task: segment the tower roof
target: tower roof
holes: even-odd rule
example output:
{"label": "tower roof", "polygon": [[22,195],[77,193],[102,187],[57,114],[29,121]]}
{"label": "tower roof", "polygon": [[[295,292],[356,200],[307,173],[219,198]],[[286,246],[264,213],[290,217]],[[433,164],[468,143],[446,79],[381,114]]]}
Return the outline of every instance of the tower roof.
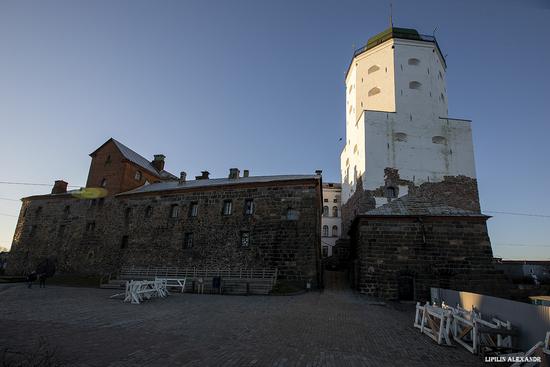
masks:
{"label": "tower roof", "polygon": [[[368,39],[367,44],[360,48],[354,51],[351,64],[353,63],[353,59],[363,53],[391,39],[402,39],[429,42],[434,43],[442,59],[444,67],[446,67],[446,61],[436,40],[435,36],[425,35],[420,34],[417,30],[408,28],[391,27],[383,31]],[[345,75],[349,72],[350,66]]]}

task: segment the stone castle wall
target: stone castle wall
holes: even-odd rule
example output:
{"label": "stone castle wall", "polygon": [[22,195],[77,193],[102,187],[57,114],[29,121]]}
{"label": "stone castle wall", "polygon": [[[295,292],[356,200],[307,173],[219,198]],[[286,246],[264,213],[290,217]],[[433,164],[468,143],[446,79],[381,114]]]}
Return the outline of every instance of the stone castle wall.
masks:
{"label": "stone castle wall", "polygon": [[414,286],[414,300],[429,300],[430,287],[437,287],[475,292],[498,296],[506,296],[507,281],[501,272],[495,270],[492,261],[492,251],[486,225],[486,217],[372,217],[364,216],[357,219],[352,229],[352,240],[355,245],[358,273],[357,285],[360,292],[387,299],[399,299],[401,282],[412,279]]}
{"label": "stone castle wall", "polygon": [[[343,237],[347,237],[352,222],[357,215],[362,214],[376,208],[376,202],[375,197],[379,198],[385,196],[385,191],[386,187],[408,187],[407,195],[417,197],[436,204],[441,204],[461,209],[470,210],[476,212],[480,212],[479,196],[476,179],[464,176],[446,176],[443,181],[437,182],[427,182],[417,186],[414,182],[400,179],[398,170],[393,168],[385,168],[385,186],[380,187],[373,190],[364,190],[361,178],[359,176],[356,187],[356,190],[346,203],[342,204],[342,233]],[[401,196],[402,192],[397,194]]]}
{"label": "stone castle wall", "polygon": [[[24,199],[14,238],[8,271],[12,274],[28,273],[45,257],[56,258],[58,270],[65,273],[102,274],[116,271],[122,265],[227,268],[278,268],[281,279],[311,279],[316,282],[320,256],[321,191],[318,179],[301,182],[233,186],[165,193],[160,192],[137,195],[122,195],[96,200],[81,200],[67,195],[49,195]],[[254,199],[254,215],[244,215],[244,199]],[[232,200],[232,215],[221,215],[224,200]],[[250,232],[250,245],[246,247],[241,245],[241,232]],[[198,216],[189,217],[189,207],[192,202],[198,203]],[[186,234],[192,234],[194,244],[188,249],[185,243]],[[179,207],[179,215],[174,218],[170,216],[173,204]]]}

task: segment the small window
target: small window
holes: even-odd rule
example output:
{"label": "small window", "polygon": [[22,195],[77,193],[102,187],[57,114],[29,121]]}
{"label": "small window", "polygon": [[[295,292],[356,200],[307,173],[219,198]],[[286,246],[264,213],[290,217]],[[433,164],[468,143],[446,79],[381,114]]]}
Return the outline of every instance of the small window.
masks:
{"label": "small window", "polygon": [[386,186],[386,197],[389,198],[396,198],[397,196],[397,190],[396,188],[392,186],[388,186],[387,188]]}
{"label": "small window", "polygon": [[329,235],[329,229],[328,225],[323,225],[322,232],[322,236],[324,237],[328,237]]}
{"label": "small window", "polygon": [[190,203],[189,212],[189,217],[197,217],[198,213],[198,202],[192,202]]}
{"label": "small window", "polygon": [[380,68],[376,65],[371,66],[368,70],[368,74],[371,74],[379,70]]}
{"label": "small window", "polygon": [[396,133],[394,133],[394,139],[395,141],[406,142],[407,140],[407,135],[406,133],[398,132]]}
{"label": "small window", "polygon": [[141,181],[142,177],[142,175],[141,171],[136,171],[135,174],[134,179],[137,181]]}
{"label": "small window", "polygon": [[421,88],[422,84],[420,82],[416,81],[411,81],[409,84],[409,88],[412,89],[420,90],[419,89]]}
{"label": "small window", "polygon": [[375,87],[373,88],[368,91],[368,95],[369,97],[372,96],[376,95],[380,93],[380,89],[377,87]]}
{"label": "small window", "polygon": [[65,206],[63,214],[63,218],[66,219],[68,219],[70,215],[70,206]]}
{"label": "small window", "polygon": [[322,249],[322,256],[324,257],[328,257],[328,246],[323,246]]}
{"label": "small window", "polygon": [[334,200],[333,198],[333,203],[337,203],[338,201],[338,200],[336,197]]}
{"label": "small window", "polygon": [[106,158],[105,162],[103,163],[106,165],[110,165],[111,163],[111,155],[108,155]]}
{"label": "small window", "polygon": [[250,245],[250,232],[246,231],[242,231],[244,232],[241,232],[241,237],[240,244],[241,242],[241,247],[249,247]]}
{"label": "small window", "polygon": [[325,216],[328,216],[329,212],[329,207],[327,206],[323,206],[323,214],[321,215]]}
{"label": "small window", "polygon": [[179,215],[179,206],[176,204],[172,204],[170,208],[170,218],[177,218]]}
{"label": "small window", "polygon": [[288,208],[287,211],[286,215],[286,219],[290,221],[295,221],[299,219],[300,213],[299,211],[292,208]]}
{"label": "small window", "polygon": [[103,178],[100,185],[102,187],[106,187],[107,185],[107,180],[104,178]]}
{"label": "small window", "polygon": [[185,249],[189,249],[193,248],[193,233],[189,232],[184,234],[183,248]]}
{"label": "small window", "polygon": [[432,142],[435,144],[445,144],[447,140],[445,137],[441,136],[436,136],[432,137]]}
{"label": "small window", "polygon": [[152,216],[152,212],[153,210],[152,206],[147,206],[145,210],[145,218],[150,218]]}
{"label": "small window", "polygon": [[408,64],[411,65],[418,65],[420,64],[420,60],[416,58],[412,58],[408,59]]}
{"label": "small window", "polygon": [[35,211],[35,216],[38,217],[41,215],[42,211],[42,207],[40,205]]}
{"label": "small window", "polygon": [[244,214],[247,215],[252,215],[254,212],[254,203],[253,199],[246,199],[245,201],[244,210]]}
{"label": "small window", "polygon": [[332,236],[334,237],[338,237],[338,227],[339,226],[333,225],[332,230]]}
{"label": "small window", "polygon": [[93,232],[95,229],[95,222],[91,221],[92,222],[88,222],[86,226],[86,232]]}
{"label": "small window", "polygon": [[337,206],[333,206],[332,211],[332,216],[334,217],[338,217],[338,208]]}
{"label": "small window", "polygon": [[124,249],[128,247],[129,240],[129,236],[126,235],[122,237],[120,247],[122,249]]}
{"label": "small window", "polygon": [[324,200],[324,202],[328,202],[329,201],[326,197]]}
{"label": "small window", "polygon": [[223,202],[223,206],[222,213],[224,215],[231,215],[232,211],[232,201],[230,200],[226,200]]}

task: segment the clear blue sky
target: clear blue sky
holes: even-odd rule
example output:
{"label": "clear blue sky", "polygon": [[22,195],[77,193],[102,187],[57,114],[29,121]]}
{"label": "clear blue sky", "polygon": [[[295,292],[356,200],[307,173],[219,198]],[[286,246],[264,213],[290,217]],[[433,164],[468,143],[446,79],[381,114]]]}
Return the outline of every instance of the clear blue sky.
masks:
{"label": "clear blue sky", "polygon": [[[353,46],[360,47],[371,36],[388,27],[389,1],[136,1],[0,1],[0,181],[47,183],[63,178],[73,185],[85,185],[90,159],[88,154],[112,136],[147,157],[163,152],[167,157],[167,169],[177,174],[183,169],[193,176],[206,168],[215,177],[226,176],[230,166],[251,170],[251,174],[311,173],[323,168],[325,181],[339,181],[339,157],[345,126],[344,73],[350,60]],[[394,24],[429,34],[437,27],[436,35],[448,63],[447,84],[450,117],[472,119],[477,170],[483,210],[550,214],[550,115],[550,6],[543,0],[491,1],[394,1]],[[493,214],[489,227],[495,255],[507,258],[550,258],[550,218]],[[17,218],[20,202],[7,200],[49,191],[48,187],[0,185],[0,246],[9,247]]]}

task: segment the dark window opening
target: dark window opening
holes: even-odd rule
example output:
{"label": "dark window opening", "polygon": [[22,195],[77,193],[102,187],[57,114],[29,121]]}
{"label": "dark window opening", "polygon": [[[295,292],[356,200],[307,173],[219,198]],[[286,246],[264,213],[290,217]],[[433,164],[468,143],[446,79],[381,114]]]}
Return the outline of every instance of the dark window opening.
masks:
{"label": "dark window opening", "polygon": [[395,187],[389,186],[386,189],[386,197],[389,198],[396,198],[397,196],[397,189]]}
{"label": "dark window opening", "polygon": [[170,208],[170,218],[177,218],[179,215],[179,206],[176,204],[172,204]]}
{"label": "dark window opening", "polygon": [[333,237],[337,237],[338,235],[338,228],[335,224],[332,228],[332,235]]}
{"label": "dark window opening", "polygon": [[35,214],[36,218],[37,217],[41,215],[42,211],[42,207],[40,206],[36,209]]}
{"label": "dark window opening", "polygon": [[183,248],[185,249],[189,249],[193,247],[193,233],[189,233],[191,232],[184,234]]}
{"label": "dark window opening", "polygon": [[291,221],[295,221],[299,219],[300,213],[298,210],[294,210],[293,208],[288,208],[287,211],[286,215],[286,219]]}
{"label": "dark window opening", "polygon": [[198,215],[198,202],[191,202],[190,204],[188,216],[191,217],[197,217]]}
{"label": "dark window opening", "polygon": [[150,218],[152,215],[152,208],[151,206],[147,206],[145,210],[145,216],[146,218]]}
{"label": "dark window opening", "polygon": [[107,183],[107,180],[104,178],[103,178],[100,185],[102,187],[106,187]]}
{"label": "dark window opening", "polygon": [[68,219],[70,215],[70,206],[65,206],[64,211],[63,217],[64,219]]}
{"label": "dark window opening", "polygon": [[332,211],[332,216],[334,217],[338,217],[338,208],[337,206],[333,206]]}
{"label": "dark window opening", "polygon": [[108,155],[105,161],[105,165],[107,165],[111,164],[111,155]]}
{"label": "dark window opening", "polygon": [[122,237],[120,247],[122,249],[124,249],[128,247],[129,240],[129,236],[126,235]]}
{"label": "dark window opening", "polygon": [[230,200],[226,200],[223,202],[223,206],[222,213],[224,215],[231,215],[232,209],[232,201]]}
{"label": "dark window opening", "polygon": [[129,225],[131,213],[131,208],[126,208],[125,210],[125,214],[124,219],[126,227],[127,226]]}
{"label": "dark window opening", "polygon": [[247,215],[252,215],[254,212],[254,203],[253,199],[246,199],[245,201],[244,210],[244,214]]}
{"label": "dark window opening", "polygon": [[95,222],[91,221],[93,222],[88,222],[86,226],[86,232],[93,232],[95,229]]}
{"label": "dark window opening", "polygon": [[328,206],[324,206],[323,208],[323,212],[322,215],[324,216],[328,216],[329,211],[329,207]]}
{"label": "dark window opening", "polygon": [[324,237],[328,237],[329,235],[329,229],[328,225],[323,225],[322,232],[322,236]]}
{"label": "dark window opening", "polygon": [[322,249],[322,256],[324,257],[328,257],[328,246],[323,246]]}

